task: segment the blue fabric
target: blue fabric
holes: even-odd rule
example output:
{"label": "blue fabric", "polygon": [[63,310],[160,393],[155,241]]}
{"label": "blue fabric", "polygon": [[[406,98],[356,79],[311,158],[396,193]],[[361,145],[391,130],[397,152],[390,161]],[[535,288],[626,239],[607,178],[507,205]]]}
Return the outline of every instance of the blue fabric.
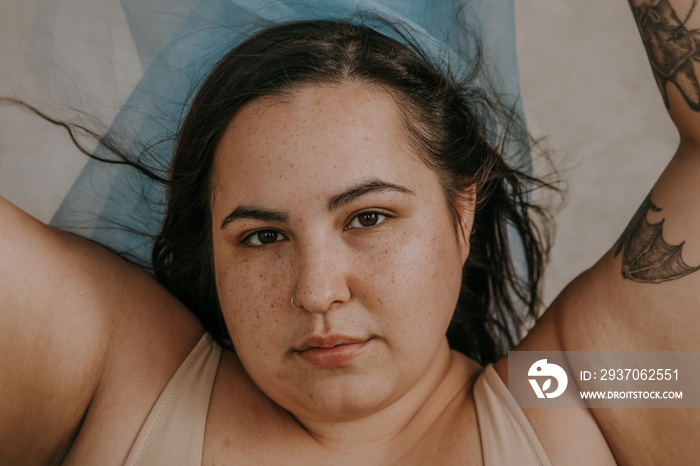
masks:
{"label": "blue fabric", "polygon": [[[472,34],[479,36],[486,60],[485,74],[480,78],[481,85],[493,87],[502,99],[520,108],[513,5],[513,0],[414,1],[398,0],[182,0],[175,2],[164,0],[120,0],[144,73],[140,81],[114,120],[107,135],[130,153],[139,154],[147,147],[142,163],[165,176],[174,145],[174,136],[197,86],[223,54],[250,34],[264,27],[293,20],[314,19],[351,19],[359,14],[373,14],[407,25],[420,45],[435,64],[447,63],[457,75],[469,71],[474,49]],[[93,239],[140,264],[149,265],[153,237],[159,230],[164,209],[164,188],[128,167],[103,163],[91,160],[77,179],[51,223]],[[49,30],[56,11],[64,0],[43,0],[46,9],[40,4],[34,26],[34,34]],[[99,157],[113,158],[103,143],[94,151]],[[393,30],[379,30],[395,38]],[[523,152],[521,148],[512,148],[512,152]],[[92,0],[105,3],[116,0]]]}

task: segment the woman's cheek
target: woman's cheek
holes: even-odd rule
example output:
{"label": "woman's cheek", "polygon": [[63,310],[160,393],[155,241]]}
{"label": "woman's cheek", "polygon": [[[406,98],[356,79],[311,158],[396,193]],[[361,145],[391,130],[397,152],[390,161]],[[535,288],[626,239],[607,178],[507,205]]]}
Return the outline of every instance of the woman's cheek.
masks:
{"label": "woman's cheek", "polygon": [[396,266],[399,271],[396,275],[397,279],[403,282],[404,292],[422,313],[428,312],[439,314],[432,316],[432,321],[438,325],[443,326],[450,322],[459,293],[461,285],[462,267],[458,244],[453,230],[450,225],[445,227],[422,232],[409,247],[407,244],[404,263]]}
{"label": "woman's cheek", "polygon": [[274,286],[275,280],[279,280],[278,274],[266,272],[257,269],[254,261],[244,260],[222,262],[216,263],[216,280],[220,304],[225,321],[234,344],[246,335],[258,334],[267,325],[267,321],[277,314],[282,311],[279,299],[274,298],[274,294],[280,287],[285,288],[281,282],[278,286]]}
{"label": "woman's cheek", "polygon": [[[429,249],[421,239],[419,235],[406,232],[391,236],[390,240],[384,242],[361,255],[363,265],[359,267],[364,271],[360,275],[365,285],[360,289],[352,290],[357,294],[361,294],[380,309],[408,312],[421,300],[421,295],[426,291],[423,283],[425,279],[426,268],[432,268],[426,263],[431,257]],[[397,315],[396,318],[404,318]]]}

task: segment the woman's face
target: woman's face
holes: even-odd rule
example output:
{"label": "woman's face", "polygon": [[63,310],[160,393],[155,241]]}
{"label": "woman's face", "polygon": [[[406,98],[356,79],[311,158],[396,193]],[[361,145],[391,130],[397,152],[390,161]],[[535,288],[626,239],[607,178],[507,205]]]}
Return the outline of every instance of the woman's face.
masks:
{"label": "woman's face", "polygon": [[[388,93],[360,83],[337,86],[309,86],[294,92],[290,98],[253,102],[235,116],[217,149],[212,200],[213,244],[216,282],[223,314],[238,356],[252,379],[268,396],[300,418],[337,420],[358,418],[386,407],[410,393],[425,389],[442,377],[450,357],[445,335],[459,294],[462,266],[468,254],[468,244],[456,232],[438,176],[423,163],[407,142],[396,104]],[[471,205],[460,208],[467,229],[471,228]]]}

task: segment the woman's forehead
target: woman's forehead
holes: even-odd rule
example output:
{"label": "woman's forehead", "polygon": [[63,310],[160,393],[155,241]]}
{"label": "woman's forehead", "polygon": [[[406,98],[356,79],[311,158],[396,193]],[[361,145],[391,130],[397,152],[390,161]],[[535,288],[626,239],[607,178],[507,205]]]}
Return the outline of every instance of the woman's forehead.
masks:
{"label": "woman's forehead", "polygon": [[[282,94],[258,99],[246,105],[239,110],[229,125],[224,138],[229,137],[229,143],[251,138],[247,142],[257,142],[264,144],[268,141],[277,141],[290,136],[300,136],[311,127],[317,139],[328,133],[351,137],[358,131],[364,132],[363,138],[386,133],[389,129],[399,129],[401,120],[400,111],[392,95],[380,87],[356,82],[350,82],[345,84],[307,85]],[[262,139],[254,137],[259,135],[266,136]]]}
{"label": "woman's forehead", "polygon": [[341,85],[306,86],[285,97],[260,100],[247,105],[238,112],[224,134],[217,150],[214,177],[215,191],[232,191],[250,192],[254,185],[266,188],[284,189],[290,183],[314,183],[322,185],[347,178],[369,176],[395,177],[407,174],[415,163],[425,166],[415,154],[404,131],[400,111],[392,95],[376,86],[369,86],[358,83],[349,83]]}

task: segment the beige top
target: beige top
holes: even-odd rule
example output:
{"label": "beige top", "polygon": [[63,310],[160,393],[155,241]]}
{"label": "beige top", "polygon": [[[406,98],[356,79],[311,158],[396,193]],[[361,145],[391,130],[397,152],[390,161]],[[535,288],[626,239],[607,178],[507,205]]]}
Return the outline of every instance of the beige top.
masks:
{"label": "beige top", "polygon": [[221,348],[208,333],[205,333],[175,373],[161,394],[148,416],[127,458],[125,466],[192,466],[201,464],[205,428],[210,399],[222,352]]}
{"label": "beige top", "polygon": [[[509,396],[508,390],[492,365],[488,365],[475,382],[473,390],[482,446],[483,461],[485,466],[498,465],[543,466],[551,466],[551,463],[529,422],[513,398]],[[509,407],[509,398],[512,405]]]}
{"label": "beige top", "polygon": [[[126,466],[192,466],[201,465],[205,427],[210,399],[221,356],[221,349],[209,334],[204,334],[200,340],[176,372],[160,396],[147,418],[126,461]],[[521,410],[508,406],[508,390],[490,364],[477,379],[473,389],[482,445],[484,466],[495,466],[516,464],[520,466],[552,466],[534,432]]]}

